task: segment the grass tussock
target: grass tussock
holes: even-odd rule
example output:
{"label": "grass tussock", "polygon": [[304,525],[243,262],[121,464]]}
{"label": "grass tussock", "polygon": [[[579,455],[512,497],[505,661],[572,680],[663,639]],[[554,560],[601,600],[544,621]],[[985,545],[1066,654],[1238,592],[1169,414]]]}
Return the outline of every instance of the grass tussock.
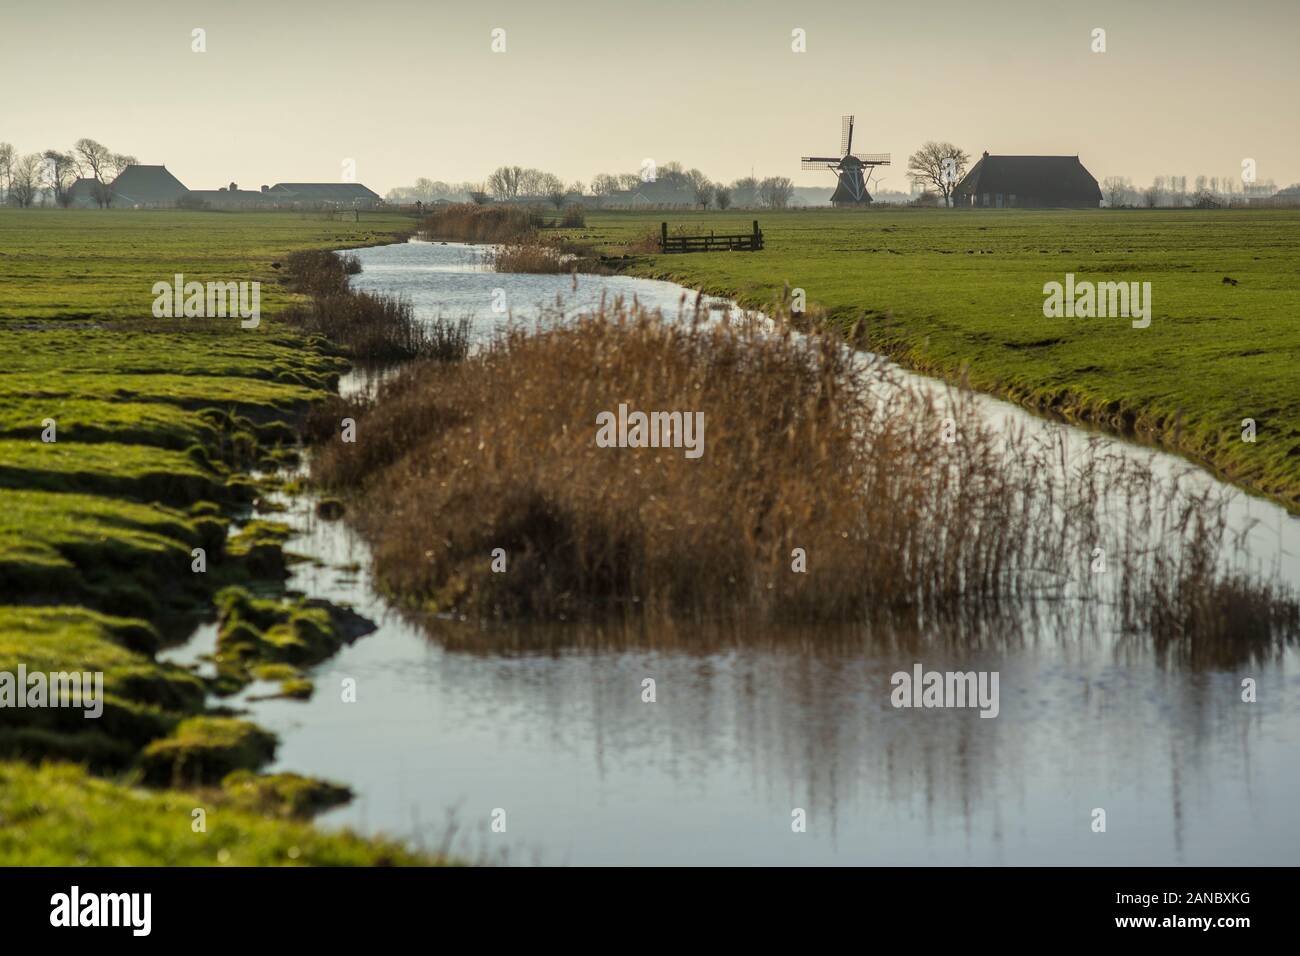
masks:
{"label": "grass tussock", "polygon": [[522,207],[462,203],[439,208],[423,219],[417,233],[421,238],[429,240],[451,240],[467,242],[498,243],[514,241],[532,234],[534,230],[529,211]]}
{"label": "grass tussock", "polygon": [[[920,619],[1015,611],[1029,601],[1106,600],[1131,628],[1158,629],[1170,638],[1213,621],[1232,631],[1238,618],[1195,606],[1220,594],[1271,608],[1273,597],[1227,588],[1219,565],[1205,557],[1227,550],[1221,503],[1090,446],[1070,459],[1059,441],[1000,433],[981,419],[969,397],[921,391],[828,337],[807,338],[758,323],[677,322],[618,307],[565,325],[509,333],[462,364],[414,366],[388,384],[358,424],[366,441],[325,445],[314,466],[323,485],[353,493],[351,512],[374,545],[376,579],[409,605],[484,616],[570,618],[633,610],[687,616],[844,620],[901,614]],[[597,414],[629,410],[704,413],[704,453],[689,460],[681,447],[598,447]],[[1090,574],[1090,558],[1099,546],[1111,556],[1111,575]],[[505,551],[506,571],[492,570],[493,550]],[[1277,615],[1267,609],[1268,628],[1261,640],[1271,642]]]}

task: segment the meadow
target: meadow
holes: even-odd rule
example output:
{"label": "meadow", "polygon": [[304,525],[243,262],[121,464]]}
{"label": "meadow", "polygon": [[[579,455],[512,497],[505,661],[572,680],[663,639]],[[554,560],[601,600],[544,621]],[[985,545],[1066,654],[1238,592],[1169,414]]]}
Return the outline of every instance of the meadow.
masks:
{"label": "meadow", "polygon": [[[409,312],[379,299],[326,309],[312,281],[334,296],[345,278],[304,252],[396,241],[415,227],[412,218],[374,213],[355,223],[299,214],[0,210],[0,669],[103,670],[107,701],[96,726],[53,710],[8,711],[0,736],[0,820],[0,862],[409,862],[393,845],[312,831],[304,818],[339,795],[328,782],[257,773],[275,754],[275,738],[209,702],[270,674],[286,696],[312,693],[303,670],[343,641],[339,615],[283,594],[287,530],[254,506],[276,481],[253,474],[293,461],[310,411],[323,409],[350,360],[367,354],[464,358],[463,336],[415,334]],[[826,323],[904,364],[1015,399],[1038,410],[1177,449],[1243,486],[1300,508],[1300,291],[1300,214],[1277,211],[992,212],[880,209],[862,212],[592,213],[584,227],[554,232],[607,255],[604,267],[681,282],[764,309],[802,289],[808,302],[797,322]],[[774,432],[722,467],[731,481],[678,514],[694,518],[694,566],[648,512],[607,528],[604,494],[618,507],[639,499],[596,469],[584,486],[529,444],[557,431],[529,418],[538,408],[559,415],[548,394],[579,401],[603,334],[597,325],[575,339],[557,335],[475,363],[429,364],[396,412],[419,410],[369,448],[390,458],[349,463],[327,446],[323,460],[343,485],[402,478],[423,502],[444,501],[390,530],[386,570],[394,590],[427,595],[449,581],[494,614],[514,601],[568,614],[567,600],[646,592],[713,612],[702,584],[770,578],[789,556],[789,521],[809,512],[824,516],[828,550],[856,508],[860,488],[807,487],[772,463],[810,461],[810,450]],[[469,569],[500,526],[545,543],[552,526],[536,521],[536,495],[568,496],[586,536],[578,587],[542,563],[529,593],[475,592]],[[787,404],[791,393],[816,389],[798,356],[773,353],[771,376],[734,388],[713,380],[711,422],[733,421],[736,434],[775,411],[813,422],[827,442],[843,424]],[[153,319],[151,286],[178,273],[199,281],[261,280],[264,322],[253,331],[232,320]],[[1152,282],[1153,323],[1141,330],[1124,319],[1045,319],[1042,286],[1069,273],[1081,279]],[[670,340],[648,326],[610,372],[687,407],[700,362],[715,354],[683,340],[675,366],[658,353]],[[689,230],[745,231],[756,214],[767,238],[764,252],[656,256],[645,240],[664,218]],[[223,660],[214,679],[157,660],[156,651],[215,617]],[[895,495],[898,515],[926,515],[933,530],[966,526],[924,476],[939,465],[925,458]],[[437,580],[404,581],[415,528],[456,541]],[[855,614],[862,577],[849,574],[827,592],[768,595],[800,616],[827,605]],[[972,564],[952,565],[936,551],[927,600],[947,601],[955,567],[964,579],[1004,541],[988,536],[970,539]],[[770,530],[738,564],[708,563],[753,514],[777,501]],[[504,480],[492,468],[504,460],[533,463],[532,480],[475,500],[472,491]],[[680,461],[649,475],[688,504],[701,496]],[[190,807],[221,808],[222,839],[203,841],[190,831]],[[456,456],[474,463],[456,488],[429,471],[438,454],[453,474]],[[876,438],[903,449],[910,430],[883,422]],[[500,381],[514,375],[512,394],[540,398],[499,409]],[[1202,613],[1186,587],[1173,605],[1184,619]],[[846,440],[838,462],[858,462],[867,451]],[[462,426],[446,447],[428,442],[450,423]],[[1257,441],[1241,441],[1243,418],[1256,422]],[[193,573],[194,549],[206,550],[208,571]],[[491,454],[475,456],[484,435],[497,435]],[[987,501],[1004,508],[1012,491],[995,489]],[[872,584],[878,596],[893,592],[888,573]],[[731,356],[742,343],[722,343],[716,355]],[[480,523],[439,525],[469,513]],[[740,484],[752,497],[722,500]]]}
{"label": "meadow", "polygon": [[[995,393],[1041,412],[1178,451],[1240,486],[1300,510],[1300,210],[1120,210],[1068,211],[911,209],[883,207],[864,211],[594,212],[572,238],[594,243],[608,254],[621,255],[658,232],[661,220],[689,232],[745,233],[759,219],[767,247],[759,253],[631,254],[624,267],[635,274],[672,280],[763,309],[793,289],[803,289],[810,315],[857,334],[857,340],[909,367]],[[1150,327],[1138,329],[1122,318],[1044,318],[1044,283],[1064,281],[1068,272],[1080,280],[1151,282],[1153,315]],[[1255,421],[1255,442],[1242,441],[1243,418]]]}
{"label": "meadow", "polygon": [[[0,733],[0,864],[264,864],[424,862],[390,843],[315,831],[305,819],[347,794],[326,781],[256,772],[275,755],[275,737],[210,702],[246,684],[254,672],[275,675],[286,695],[311,692],[296,666],[326,654],[341,641],[332,612],[284,600],[285,530],[270,520],[253,520],[255,499],[269,486],[250,473],[293,459],[301,417],[328,394],[349,362],[337,345],[276,320],[300,296],[282,279],[293,251],[367,245],[400,237],[411,221],[398,216],[373,216],[358,223],[289,214],[0,210],[0,590],[0,672],[101,671],[104,675],[104,715],[90,722],[73,709],[7,709]],[[179,272],[199,281],[260,280],[265,321],[256,330],[242,329],[238,320],[163,320],[152,318],[152,285]],[[197,621],[231,617],[220,675],[214,680],[157,659],[157,650],[188,635]],[[191,827],[196,806],[213,815],[206,832]],[[204,551],[205,570],[196,573],[195,548]]]}

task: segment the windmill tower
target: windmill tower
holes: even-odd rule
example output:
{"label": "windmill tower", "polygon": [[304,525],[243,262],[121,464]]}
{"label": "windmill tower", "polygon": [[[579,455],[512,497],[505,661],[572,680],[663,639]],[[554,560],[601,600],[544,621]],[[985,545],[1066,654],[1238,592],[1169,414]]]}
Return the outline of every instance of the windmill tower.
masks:
{"label": "windmill tower", "polygon": [[865,206],[873,202],[866,186],[873,167],[890,164],[890,154],[852,153],[854,115],[844,115],[842,119],[842,136],[839,157],[802,157],[801,164],[803,169],[829,169],[837,173],[838,185],[831,198],[832,205],[839,207]]}

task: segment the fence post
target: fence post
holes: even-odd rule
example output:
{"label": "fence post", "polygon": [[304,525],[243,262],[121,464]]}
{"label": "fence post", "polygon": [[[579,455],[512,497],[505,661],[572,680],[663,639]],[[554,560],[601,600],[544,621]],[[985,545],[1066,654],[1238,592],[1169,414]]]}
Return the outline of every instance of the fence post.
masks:
{"label": "fence post", "polygon": [[758,220],[753,220],[753,248],[756,252],[760,247],[760,234]]}
{"label": "fence post", "polygon": [[668,232],[668,225],[666,221],[661,223],[661,251],[666,251]]}

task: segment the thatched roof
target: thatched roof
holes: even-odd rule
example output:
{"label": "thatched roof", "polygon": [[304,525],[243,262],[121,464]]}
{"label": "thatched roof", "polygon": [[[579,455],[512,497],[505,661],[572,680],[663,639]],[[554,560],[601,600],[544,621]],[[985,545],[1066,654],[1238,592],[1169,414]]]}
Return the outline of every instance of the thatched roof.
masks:
{"label": "thatched roof", "polygon": [[132,165],[125,168],[112,183],[113,205],[149,205],[173,203],[189,190],[163,166]]}
{"label": "thatched roof", "polygon": [[1101,203],[1102,194],[1097,181],[1082,164],[1077,156],[993,156],[985,152],[954,190],[954,195],[1000,194],[1034,198],[1045,204],[1056,202],[1068,203],[1089,202]]}

